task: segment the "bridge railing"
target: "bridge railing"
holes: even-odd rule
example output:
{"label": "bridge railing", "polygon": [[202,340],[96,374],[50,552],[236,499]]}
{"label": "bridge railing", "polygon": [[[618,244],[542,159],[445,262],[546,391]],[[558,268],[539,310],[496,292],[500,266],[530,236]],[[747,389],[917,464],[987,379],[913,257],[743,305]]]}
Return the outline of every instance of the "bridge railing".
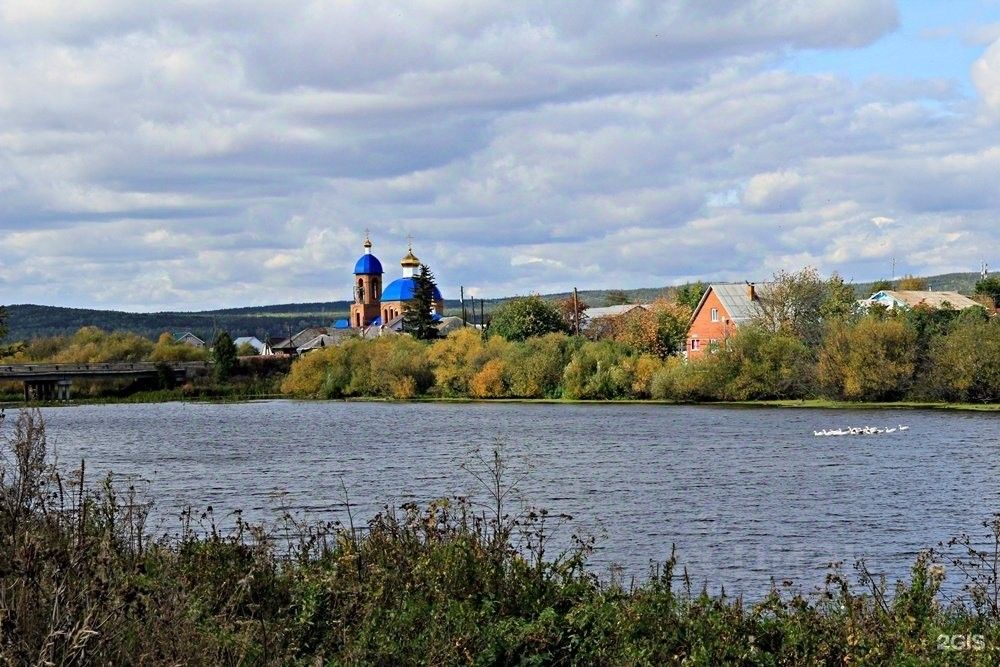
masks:
{"label": "bridge railing", "polygon": [[[62,374],[104,374],[156,372],[161,364],[154,362],[111,362],[109,363],[63,364],[12,364],[0,365],[0,378],[12,376]],[[209,368],[209,362],[169,362],[165,364],[175,371],[201,370]]]}

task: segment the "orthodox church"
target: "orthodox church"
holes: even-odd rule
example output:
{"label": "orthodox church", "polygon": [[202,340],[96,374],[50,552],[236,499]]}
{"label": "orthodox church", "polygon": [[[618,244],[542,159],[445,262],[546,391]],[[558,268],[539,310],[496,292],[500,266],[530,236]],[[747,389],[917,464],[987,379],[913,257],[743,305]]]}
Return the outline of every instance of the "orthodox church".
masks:
{"label": "orthodox church", "polygon": [[[356,263],[354,271],[354,294],[355,302],[351,305],[348,323],[349,328],[361,329],[370,326],[385,326],[398,329],[403,314],[405,305],[413,299],[416,281],[415,277],[422,262],[413,254],[412,245],[400,262],[403,276],[392,281],[383,289],[382,285],[383,269],[381,262],[372,252],[372,242],[366,237],[364,244],[364,253]],[[435,285],[432,312],[435,320],[440,320],[443,314],[444,299]]]}

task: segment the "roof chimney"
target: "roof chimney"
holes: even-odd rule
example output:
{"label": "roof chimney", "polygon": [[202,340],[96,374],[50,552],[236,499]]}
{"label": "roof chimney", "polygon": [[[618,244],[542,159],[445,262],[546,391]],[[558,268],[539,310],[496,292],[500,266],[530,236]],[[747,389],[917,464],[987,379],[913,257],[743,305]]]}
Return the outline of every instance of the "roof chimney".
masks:
{"label": "roof chimney", "polygon": [[747,296],[750,301],[756,300],[756,296],[755,287],[754,283],[748,281],[746,282],[747,288]]}

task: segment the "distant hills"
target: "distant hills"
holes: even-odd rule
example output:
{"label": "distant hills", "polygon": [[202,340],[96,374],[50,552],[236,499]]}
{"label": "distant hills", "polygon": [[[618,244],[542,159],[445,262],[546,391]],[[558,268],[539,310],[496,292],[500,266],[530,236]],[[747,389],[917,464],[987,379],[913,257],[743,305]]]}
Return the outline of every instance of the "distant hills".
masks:
{"label": "distant hills", "polygon": [[[175,332],[190,331],[206,340],[212,339],[217,331],[227,331],[234,336],[253,335],[259,338],[284,336],[310,326],[327,326],[338,319],[347,317],[350,304],[346,300],[320,303],[298,303],[223,309],[210,311],[188,312],[133,313],[117,311],[69,308],[26,304],[7,306],[9,317],[7,342],[45,336],[70,334],[85,326],[96,326],[106,330],[135,332],[153,339],[165,331]],[[626,290],[588,290],[579,292],[580,299],[592,307],[605,306],[610,292],[623,292],[631,303],[648,303],[672,288],[666,287]],[[979,277],[978,273],[951,273],[926,278],[932,290],[939,291],[956,291],[970,295]],[[508,298],[484,300],[483,311],[489,313]],[[854,286],[859,297],[870,295],[872,283],[859,283]],[[449,314],[459,314],[461,309],[459,300],[447,300],[446,309]],[[470,299],[466,301],[470,320],[478,320],[479,300],[473,313]],[[558,300],[570,296],[572,292],[544,295],[545,299]]]}

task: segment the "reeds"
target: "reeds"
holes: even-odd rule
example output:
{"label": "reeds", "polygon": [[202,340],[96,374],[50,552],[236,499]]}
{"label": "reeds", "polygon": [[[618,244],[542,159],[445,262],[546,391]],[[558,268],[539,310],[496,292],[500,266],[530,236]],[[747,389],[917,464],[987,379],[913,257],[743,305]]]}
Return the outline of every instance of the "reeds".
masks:
{"label": "reeds", "polygon": [[393,664],[769,664],[994,664],[1000,647],[994,547],[960,539],[958,560],[970,569],[970,603],[949,604],[940,596],[944,559],[930,552],[917,559],[910,580],[893,589],[861,569],[860,586],[834,571],[815,595],[792,595],[773,590],[754,603],[693,589],[672,555],[639,585],[602,581],[584,567],[591,543],[577,539],[570,550],[550,554],[552,524],[567,520],[538,510],[511,511],[501,452],[482,456],[478,477],[494,494],[486,510],[461,497],[387,509],[360,527],[349,513],[345,523],[303,524],[288,515],[276,526],[250,525],[238,517],[231,531],[218,528],[211,510],[183,512],[180,533],[151,539],[146,524],[149,506],[131,484],[113,479],[88,485],[83,468],[65,480],[46,456],[45,429],[38,412],[21,412],[0,458],[0,664]]}

